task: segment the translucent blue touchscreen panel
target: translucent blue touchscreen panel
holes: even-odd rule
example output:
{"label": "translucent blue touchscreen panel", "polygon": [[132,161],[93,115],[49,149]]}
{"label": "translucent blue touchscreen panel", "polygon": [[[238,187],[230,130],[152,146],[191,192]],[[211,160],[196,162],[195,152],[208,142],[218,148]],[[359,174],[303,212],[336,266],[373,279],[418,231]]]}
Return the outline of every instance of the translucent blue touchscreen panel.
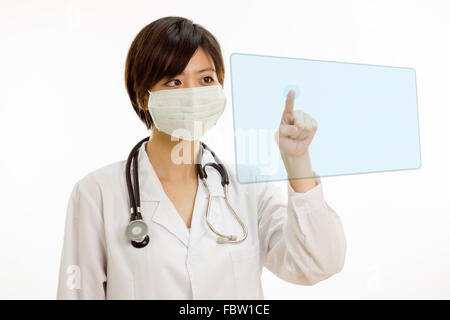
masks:
{"label": "translucent blue touchscreen panel", "polygon": [[[416,78],[415,70],[411,68],[373,65],[235,53],[230,56],[231,71],[232,98],[235,138],[236,170],[237,176],[240,183],[287,180],[288,176],[274,134],[279,127],[289,89],[295,90],[294,110],[301,110],[317,122],[318,128],[309,147],[309,153],[313,174],[320,177],[410,169],[419,169],[421,164]],[[294,178],[312,177],[301,171]]]}

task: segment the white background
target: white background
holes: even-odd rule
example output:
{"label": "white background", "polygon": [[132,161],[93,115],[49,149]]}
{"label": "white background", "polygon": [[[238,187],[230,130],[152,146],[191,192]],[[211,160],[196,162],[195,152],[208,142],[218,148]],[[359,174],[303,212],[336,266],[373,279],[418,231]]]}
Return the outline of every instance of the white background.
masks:
{"label": "white background", "polygon": [[[266,299],[290,299],[335,298],[339,299],[450,298],[450,249],[449,144],[450,6],[450,1],[280,1],[11,1],[0,3],[0,171],[0,214],[0,299],[55,299],[67,201],[75,182],[89,172],[115,161],[125,160],[132,146],[149,133],[133,111],[124,86],[124,64],[129,45],[140,29],[152,21],[167,15],[180,15],[204,26],[216,36],[222,46],[226,67],[225,86],[229,101],[223,117],[204,140],[225,160],[233,160],[232,112],[229,69],[229,55],[236,52],[416,68],[417,73],[422,159],[422,169],[416,170],[322,178],[327,201],[338,213],[343,221],[348,245],[345,267],[341,273],[311,287],[288,284],[266,270],[262,273]],[[226,137],[218,135],[225,130],[230,130]]]}

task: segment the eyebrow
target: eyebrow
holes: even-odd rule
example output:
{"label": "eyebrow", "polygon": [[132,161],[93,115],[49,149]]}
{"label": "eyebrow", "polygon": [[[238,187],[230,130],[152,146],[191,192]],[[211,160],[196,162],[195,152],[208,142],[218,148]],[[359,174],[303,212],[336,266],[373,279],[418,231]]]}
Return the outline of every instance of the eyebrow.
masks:
{"label": "eyebrow", "polygon": [[[207,71],[211,71],[215,72],[216,70],[214,68],[210,67],[208,68],[202,69],[197,71],[197,73],[201,73]],[[181,73],[184,74],[184,71]]]}

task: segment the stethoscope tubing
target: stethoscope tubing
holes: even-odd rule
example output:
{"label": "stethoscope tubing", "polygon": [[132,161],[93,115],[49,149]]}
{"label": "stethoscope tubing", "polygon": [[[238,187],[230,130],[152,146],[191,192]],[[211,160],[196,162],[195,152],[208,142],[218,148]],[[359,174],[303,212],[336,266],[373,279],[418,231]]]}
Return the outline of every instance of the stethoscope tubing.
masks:
{"label": "stethoscope tubing", "polygon": [[[126,181],[130,202],[132,219],[130,220],[142,219],[140,211],[140,192],[139,188],[138,167],[138,150],[144,142],[148,141],[150,137],[146,137],[139,142],[131,151],[127,160],[126,167]],[[131,181],[131,177],[130,170],[132,160],[134,165],[133,167],[134,171],[134,184],[137,188],[133,188]]]}
{"label": "stethoscope tubing", "polygon": [[[196,163],[198,174],[208,192],[208,201],[206,213],[206,222],[211,231],[218,236],[217,243],[221,244],[226,243],[239,243],[245,240],[249,234],[245,224],[230,204],[228,197],[228,189],[229,179],[228,174],[223,164],[217,155],[204,143],[200,141],[200,149],[198,154]],[[126,163],[126,181],[130,203],[130,221],[127,228],[127,235],[133,246],[137,248],[143,248],[149,243],[150,239],[147,233],[148,228],[142,217],[140,206],[140,196],[138,170],[138,161],[139,149],[144,142],[149,141],[150,136],[143,139],[134,147],[130,153]],[[232,212],[235,218],[241,226],[244,234],[242,238],[238,240],[236,235],[226,235],[216,230],[209,221],[209,215],[212,197],[210,191],[207,181],[207,174],[205,168],[208,166],[214,167],[221,174],[221,182],[224,192],[227,205]],[[210,162],[202,166],[203,153],[206,148],[213,156],[215,162]],[[133,161],[133,177],[134,189],[131,180],[131,165]]]}

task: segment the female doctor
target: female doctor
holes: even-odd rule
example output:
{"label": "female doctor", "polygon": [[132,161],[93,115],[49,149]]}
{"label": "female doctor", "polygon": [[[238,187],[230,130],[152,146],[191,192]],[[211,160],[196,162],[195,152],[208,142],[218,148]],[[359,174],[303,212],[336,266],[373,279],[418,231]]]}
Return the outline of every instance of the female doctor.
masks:
{"label": "female doctor", "polygon": [[223,112],[226,100],[223,92],[224,66],[220,47],[215,37],[201,26],[188,19],[170,16],[156,20],[142,29],[131,44],[125,66],[126,87],[134,110],[151,132],[150,138],[137,144],[128,160],[116,162],[87,174],[75,184],[68,204],[57,294],[57,299],[264,299],[260,278],[263,266],[285,281],[300,285],[312,285],[337,273],[343,268],[346,249],[346,242],[340,218],[324,199],[321,180],[312,172],[308,149],[318,124],[305,113],[295,116],[293,108],[295,91],[289,92],[275,137],[289,178],[287,185],[287,194],[267,183],[238,184],[233,165],[225,165],[199,140],[216,122]]}

